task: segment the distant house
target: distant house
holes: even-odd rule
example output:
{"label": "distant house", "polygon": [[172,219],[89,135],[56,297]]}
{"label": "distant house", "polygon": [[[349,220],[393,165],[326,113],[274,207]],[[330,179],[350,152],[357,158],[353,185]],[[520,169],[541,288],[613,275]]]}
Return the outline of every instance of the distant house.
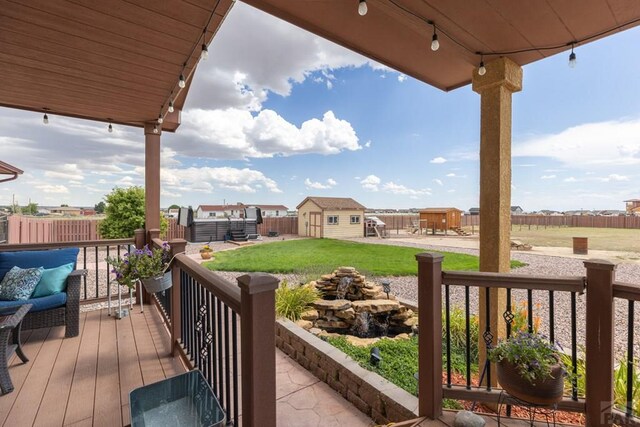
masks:
{"label": "distant house", "polygon": [[50,207],[49,210],[50,214],[54,215],[71,216],[80,216],[82,212],[82,209],[73,207]]}
{"label": "distant house", "polygon": [[539,214],[547,216],[561,216],[563,215],[562,212],[551,210],[543,209],[538,212]]}
{"label": "distant house", "polygon": [[238,202],[240,203],[229,205],[200,205],[197,209],[195,214],[196,218],[223,218],[227,217],[236,218],[244,218],[244,210],[249,207],[256,207],[260,208],[262,217],[282,217],[287,216],[288,208],[283,205],[251,204],[246,204]]}
{"label": "distant house", "polygon": [[626,205],[626,213],[630,215],[639,215],[640,217],[640,199],[629,199],[631,200],[626,200],[624,201]]}
{"label": "distant house", "polygon": [[297,206],[298,212],[298,235],[303,236],[322,238],[339,238],[364,237],[364,217],[365,207],[351,198],[325,197],[307,197]]}
{"label": "distant house", "polygon": [[85,208],[81,210],[81,215],[84,216],[95,216],[96,214],[96,213],[95,209],[91,208]]}
{"label": "distant house", "polygon": [[511,206],[510,211],[511,209],[511,215],[520,215],[524,214],[524,210],[519,206]]}
{"label": "distant house", "polygon": [[472,207],[474,208],[470,208],[468,212],[469,215],[479,215],[480,211],[480,208],[476,207]]}

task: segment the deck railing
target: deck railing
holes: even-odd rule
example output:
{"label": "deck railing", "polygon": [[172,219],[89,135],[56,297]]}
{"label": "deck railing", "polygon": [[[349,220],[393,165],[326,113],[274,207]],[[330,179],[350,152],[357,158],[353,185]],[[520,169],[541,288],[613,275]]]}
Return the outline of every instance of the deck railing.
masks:
{"label": "deck railing", "polygon": [[[419,354],[419,415],[436,418],[441,414],[443,398],[473,401],[494,405],[500,402],[510,404],[517,402],[494,387],[495,377],[490,363],[478,367],[481,380],[472,382],[471,363],[471,317],[483,309],[486,320],[482,330],[478,331],[479,346],[484,352],[490,348],[498,335],[508,337],[514,332],[516,316],[520,316],[521,326],[525,331],[534,332],[540,329],[553,343],[559,339],[556,329],[561,321],[569,322],[569,331],[563,334],[564,350],[570,359],[573,372],[570,391],[557,406],[558,410],[584,413],[589,426],[610,425],[614,422],[624,425],[640,425],[640,414],[633,412],[634,385],[633,380],[638,368],[634,356],[634,301],[640,300],[640,286],[614,282],[615,265],[606,261],[585,261],[586,275],[574,277],[554,277],[507,274],[441,271],[443,256],[426,253],[418,255]],[[614,407],[614,379],[615,347],[614,336],[615,314],[614,297],[623,301],[628,307],[628,315],[626,367],[627,371],[625,412]],[[464,384],[456,384],[452,381],[451,330],[451,316],[454,305],[461,302],[464,313],[466,350],[465,359],[466,368]],[[584,363],[585,396],[578,395],[578,367]],[[491,305],[504,307],[498,319],[492,319]],[[556,304],[563,298],[568,309],[559,312]],[[522,306],[516,307],[516,295],[522,300]],[[443,385],[443,360],[445,364],[445,380]],[[582,293],[585,301],[578,301]]]}
{"label": "deck railing", "polygon": [[[46,243],[20,244],[10,244],[0,245],[0,252],[39,250],[46,250],[73,247],[80,249],[77,261],[76,268],[87,270],[87,274],[83,278],[81,286],[80,303],[85,304],[97,303],[106,301],[109,283],[111,266],[104,260],[109,256],[120,256],[131,249],[135,244],[135,238],[126,239],[112,239],[84,241]],[[117,292],[119,287],[111,284],[112,290]],[[123,293],[123,297],[128,297],[128,293]]]}
{"label": "deck railing", "polygon": [[[237,285],[203,267],[184,253],[186,242],[180,238],[169,242],[174,258],[172,269],[173,286],[164,296],[156,294],[154,299],[165,315],[171,335],[172,353],[180,357],[188,367],[201,369],[226,413],[228,422],[238,425],[241,413],[243,426],[276,426],[275,381],[275,293],[279,281],[274,277],[266,274],[250,274],[239,277]],[[163,244],[152,230],[154,246]]]}

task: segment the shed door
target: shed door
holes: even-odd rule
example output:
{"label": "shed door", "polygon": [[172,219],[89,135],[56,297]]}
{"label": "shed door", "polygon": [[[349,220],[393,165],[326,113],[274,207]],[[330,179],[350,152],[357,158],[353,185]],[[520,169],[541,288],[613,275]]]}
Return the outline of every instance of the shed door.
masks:
{"label": "shed door", "polygon": [[321,216],[321,212],[310,212],[309,231],[309,236],[312,237],[318,237],[318,238],[322,237],[321,233],[322,221]]}

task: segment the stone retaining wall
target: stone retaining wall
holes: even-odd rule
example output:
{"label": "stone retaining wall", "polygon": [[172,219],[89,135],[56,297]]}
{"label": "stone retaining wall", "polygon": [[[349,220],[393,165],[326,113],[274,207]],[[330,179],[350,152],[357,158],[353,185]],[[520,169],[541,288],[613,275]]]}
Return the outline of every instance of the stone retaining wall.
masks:
{"label": "stone retaining wall", "polygon": [[378,375],[361,367],[351,358],[335,347],[306,331],[289,320],[280,319],[276,321],[276,343],[277,347],[339,393],[365,414],[381,425],[416,418],[418,409],[418,399],[414,396]]}

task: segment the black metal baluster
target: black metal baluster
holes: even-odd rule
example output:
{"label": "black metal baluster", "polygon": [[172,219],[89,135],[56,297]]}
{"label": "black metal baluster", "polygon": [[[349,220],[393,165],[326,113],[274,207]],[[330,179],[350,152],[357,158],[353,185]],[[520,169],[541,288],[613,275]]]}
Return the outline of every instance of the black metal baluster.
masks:
{"label": "black metal baluster", "polygon": [[466,337],[466,388],[471,390],[471,347],[470,314],[470,291],[469,286],[465,286],[465,315]]}
{"label": "black metal baluster", "polygon": [[202,338],[203,334],[203,326],[204,328],[202,313],[202,307],[203,307],[201,299],[202,293],[202,287],[200,283],[196,281],[195,296],[194,294],[195,300],[194,320],[195,324],[195,349],[193,358],[194,358],[194,365],[200,369],[202,368],[201,361],[201,350],[203,346],[203,342]]}
{"label": "black metal baluster", "polygon": [[224,338],[225,356],[224,360],[225,370],[226,396],[225,404],[226,403],[225,410],[226,408],[227,414],[231,406],[231,393],[230,368],[229,364],[230,360],[229,319],[229,310],[228,306],[224,303]]}
{"label": "black metal baluster", "polygon": [[[84,299],[88,299],[87,288],[87,276],[86,274],[82,276],[83,280],[84,290]],[[87,268],[87,247],[83,247],[83,269],[86,270]]]}
{"label": "black metal baluster", "polygon": [[213,302],[213,298],[211,292],[207,292],[207,306],[209,309],[207,315],[207,326],[210,334],[210,338],[208,344],[209,357],[207,363],[207,370],[208,374],[207,379],[209,383],[213,390],[215,390],[215,380],[216,382],[215,373],[215,335],[214,324],[212,320],[212,316],[214,308]]}
{"label": "black metal baluster", "polygon": [[217,350],[217,344],[219,340],[219,330],[217,326],[217,298],[214,296],[212,296],[211,309],[211,318],[213,330],[214,330],[212,347],[214,356],[212,362],[212,366],[214,374],[214,380],[212,386],[218,400],[220,396],[220,381],[219,379],[221,374],[218,368],[217,361],[219,357]]}
{"label": "black metal baluster", "polygon": [[95,293],[95,297],[98,298],[99,296],[99,278],[98,259],[99,255],[98,254],[98,246],[95,246]]}
{"label": "black metal baluster", "polygon": [[222,304],[220,299],[216,298],[217,312],[217,316],[218,342],[218,366],[219,378],[218,376],[220,394],[219,399],[220,403],[224,401],[224,379],[223,372],[223,347],[222,314]]}
{"label": "black metal baluster", "polygon": [[514,317],[512,310],[512,297],[511,288],[506,288],[506,310],[503,316],[506,324],[506,336],[508,339],[511,335],[512,329],[512,325]]}
{"label": "black metal baluster", "polygon": [[572,398],[574,401],[578,399],[577,374],[577,350],[576,317],[576,293],[571,291],[571,328],[572,364],[573,368],[572,387]]}
{"label": "black metal baluster", "polygon": [[446,348],[446,365],[447,383],[447,387],[451,387],[451,344],[450,321],[450,289],[449,285],[445,285],[445,326]]}
{"label": "black metal baluster", "polygon": [[188,333],[187,312],[187,301],[186,292],[188,277],[187,273],[185,271],[181,271],[181,278],[180,282],[181,290],[180,295],[181,317],[181,343],[182,347],[186,350],[186,338]]}
{"label": "black metal baluster", "polygon": [[232,331],[233,374],[233,420],[234,426],[238,426],[239,407],[238,398],[239,389],[238,384],[239,371],[238,370],[238,351],[237,328],[237,318],[236,314],[233,310],[231,313]]}
{"label": "black metal baluster", "polygon": [[528,330],[529,334],[534,332],[533,321],[533,292],[530,288],[527,291],[527,314],[528,326]]}
{"label": "black metal baluster", "polygon": [[486,322],[485,331],[483,337],[485,342],[486,350],[486,364],[485,362],[486,370],[486,387],[487,391],[491,391],[491,364],[488,359],[488,353],[492,346],[493,336],[491,332],[490,319],[490,288],[485,288],[485,312]]}
{"label": "black metal baluster", "polygon": [[[107,261],[106,270],[107,284],[107,288],[111,286],[109,279],[110,271],[110,265]],[[107,244],[106,249],[106,255],[107,259],[108,259],[110,255],[109,247]],[[118,285],[117,289],[117,292],[120,293],[120,287]],[[97,288],[99,288],[99,286],[100,285],[96,284]]]}
{"label": "black metal baluster", "polygon": [[549,333],[550,341],[553,345],[555,342],[555,316],[554,295],[554,291],[550,289],[549,294]]}
{"label": "black metal baluster", "polygon": [[[627,367],[626,401],[627,399],[626,408],[626,413],[627,417],[631,417],[633,414],[633,397],[634,373],[634,300],[628,300],[628,330]],[[640,414],[634,414],[637,416]]]}

